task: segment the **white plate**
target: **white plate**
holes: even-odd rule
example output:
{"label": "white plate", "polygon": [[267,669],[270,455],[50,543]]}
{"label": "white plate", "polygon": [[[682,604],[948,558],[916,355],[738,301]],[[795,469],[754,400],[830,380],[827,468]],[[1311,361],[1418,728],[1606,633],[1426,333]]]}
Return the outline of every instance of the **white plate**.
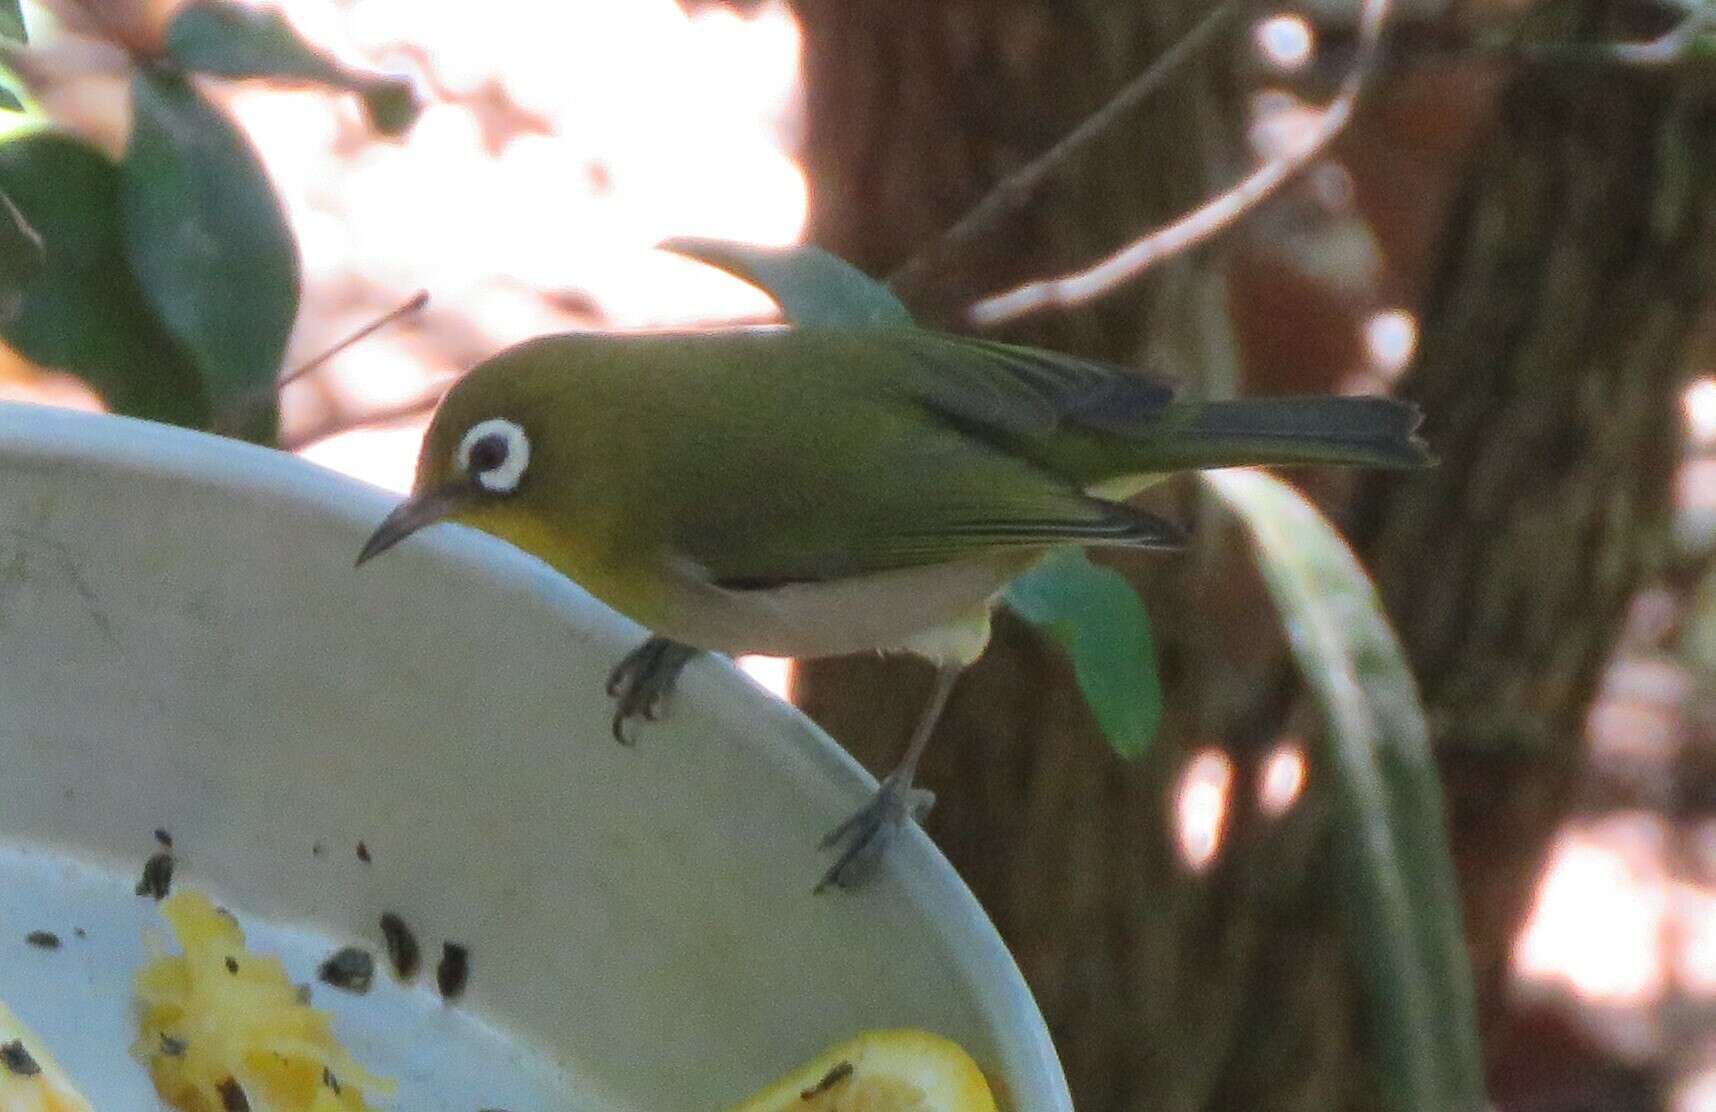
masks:
{"label": "white plate", "polygon": [[[810,895],[826,860],[815,840],[862,801],[874,782],[813,725],[715,658],[693,662],[662,720],[626,749],[610,738],[606,672],[643,634],[535,560],[476,532],[443,524],[356,571],[352,559],[392,499],[284,454],[139,422],[0,404],[0,992],[106,1112],[155,1107],[144,1072],[128,1058],[130,985],[156,905],[131,891],[160,826],[174,836],[180,884],[201,888],[236,911],[257,946],[279,950],[301,980],[338,944],[381,945],[376,919],[390,909],[414,927],[432,967],[444,939],[471,949],[470,989],[456,1005],[442,1004],[427,976],[406,987],[381,974],[365,998],[315,988],[360,1061],[401,1080],[398,1110],[713,1109],[734,1101],[823,1048],[862,1029],[906,1024],[941,1032],[968,1047],[1017,1110],[1058,1112],[1072,1108],[1043,1020],[994,929],[941,855],[915,828],[897,842],[877,881],[859,894]],[[27,946],[24,935],[40,928],[62,937],[57,952]]]}

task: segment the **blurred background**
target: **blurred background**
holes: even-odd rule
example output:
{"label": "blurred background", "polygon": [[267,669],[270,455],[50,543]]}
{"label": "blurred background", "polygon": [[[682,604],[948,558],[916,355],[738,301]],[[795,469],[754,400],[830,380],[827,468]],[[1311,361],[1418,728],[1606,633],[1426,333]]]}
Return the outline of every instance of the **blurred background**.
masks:
{"label": "blurred background", "polygon": [[[1689,47],[1640,58],[1619,46],[1690,43],[1691,9],[1592,0],[1459,2],[1399,3],[1362,112],[1326,157],[1227,235],[1100,301],[1008,323],[998,334],[1120,360],[1210,392],[1398,391],[1423,403],[1442,469],[1410,478],[1304,476],[1376,576],[1423,686],[1444,778],[1496,1102],[1502,1109],[1716,1109],[1716,389],[1707,316],[1716,283],[1716,128],[1704,53]],[[897,272],[984,195],[1210,17],[1220,26],[1161,90],[976,245],[924,257],[895,287],[924,319],[959,327],[962,306],[1020,281],[1082,265],[1195,204],[1302,137],[1354,58],[1356,7],[1320,0],[1278,7],[1108,0],[806,0],[766,3],[488,0],[480,9],[418,0],[292,0],[276,5],[306,39],[351,66],[409,75],[425,108],[404,136],[377,138],[351,95],[262,84],[210,85],[256,147],[298,240],[304,293],[284,365],[292,368],[425,288],[430,304],[293,382],[281,395],[280,443],[314,462],[393,490],[407,489],[429,410],[460,371],[507,344],[547,330],[702,326],[774,319],[768,299],[732,278],[654,248],[670,235],[826,245],[879,277]],[[1212,520],[1189,557],[1115,560],[1146,592],[1161,649],[1168,721],[1147,757],[1125,765],[1100,741],[1055,650],[1012,621],[958,692],[924,771],[942,801],[928,824],[1002,929],[1045,1008],[1081,1108],[1366,1108],[1365,1037],[1333,912],[1342,895],[1325,853],[1328,810],[1301,740],[1317,724],[1300,700],[1271,611],[1233,533]],[[35,102],[12,129],[52,122],[117,153],[127,133],[129,59],[114,41],[147,41],[171,5],[68,0],[25,8],[34,42],[10,60]],[[751,662],[754,675],[805,707],[877,771],[890,765],[930,676],[909,661]],[[103,403],[78,377],[0,347],[0,397],[90,409]],[[1189,486],[1170,494],[1187,520],[1203,516]]]}

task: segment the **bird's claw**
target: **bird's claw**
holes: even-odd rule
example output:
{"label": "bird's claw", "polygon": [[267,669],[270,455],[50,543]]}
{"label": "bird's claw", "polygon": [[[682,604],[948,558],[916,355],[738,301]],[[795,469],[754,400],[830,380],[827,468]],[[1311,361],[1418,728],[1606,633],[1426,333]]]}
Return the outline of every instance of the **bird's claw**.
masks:
{"label": "bird's claw", "polygon": [[624,746],[634,742],[625,732],[627,722],[640,718],[646,721],[655,721],[664,700],[670,693],[685,665],[698,652],[694,648],[668,639],[652,637],[621,659],[609,675],[606,686],[607,695],[617,701],[612,725],[613,737]]}
{"label": "bird's claw", "polygon": [[849,890],[860,886],[872,876],[887,847],[908,818],[920,822],[927,816],[935,801],[933,792],[913,786],[910,777],[895,773],[886,778],[868,802],[821,840],[820,849],[840,849],[838,858],[822,877],[814,891],[819,894],[831,886]]}

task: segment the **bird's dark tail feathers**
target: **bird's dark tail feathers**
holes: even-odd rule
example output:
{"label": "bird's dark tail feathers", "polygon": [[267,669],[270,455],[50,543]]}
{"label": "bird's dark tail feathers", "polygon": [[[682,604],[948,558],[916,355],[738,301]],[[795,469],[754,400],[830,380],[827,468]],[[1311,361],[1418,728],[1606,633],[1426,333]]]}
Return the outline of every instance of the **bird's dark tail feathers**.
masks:
{"label": "bird's dark tail feathers", "polygon": [[1325,464],[1404,468],[1426,467],[1436,462],[1424,441],[1415,434],[1422,416],[1415,406],[1394,399],[1368,396],[1311,396],[1282,398],[1248,398],[1207,402],[1196,408],[1188,419],[1152,447],[1152,457],[1171,456],[1176,467],[1201,468],[1282,464]]}

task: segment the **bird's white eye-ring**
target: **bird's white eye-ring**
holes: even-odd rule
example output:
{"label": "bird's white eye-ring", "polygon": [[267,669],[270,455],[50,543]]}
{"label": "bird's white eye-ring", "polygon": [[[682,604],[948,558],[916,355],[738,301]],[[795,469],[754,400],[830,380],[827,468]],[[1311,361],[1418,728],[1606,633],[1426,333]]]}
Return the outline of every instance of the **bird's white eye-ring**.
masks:
{"label": "bird's white eye-ring", "polygon": [[491,418],[472,426],[461,439],[456,459],[461,470],[489,492],[499,494],[509,493],[516,489],[529,464],[530,456],[530,442],[523,429],[513,422],[499,418]]}

